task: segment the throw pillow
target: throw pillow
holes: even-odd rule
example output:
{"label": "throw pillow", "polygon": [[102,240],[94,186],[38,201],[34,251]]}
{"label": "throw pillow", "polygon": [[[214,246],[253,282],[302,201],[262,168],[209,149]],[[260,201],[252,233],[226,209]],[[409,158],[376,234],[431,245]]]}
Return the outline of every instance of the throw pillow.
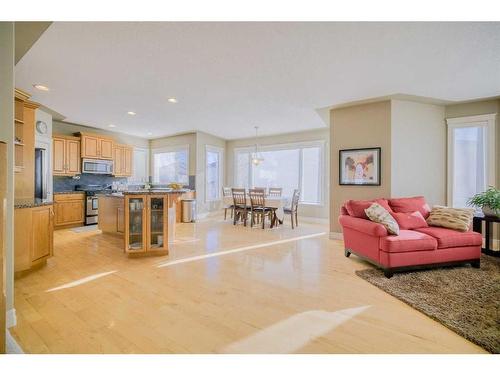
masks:
{"label": "throw pillow", "polygon": [[389,199],[389,204],[394,212],[398,212],[411,213],[415,211],[419,211],[425,219],[428,217],[431,210],[424,197],[422,196],[415,196],[417,197],[399,198],[395,198]]}
{"label": "throw pillow", "polygon": [[426,221],[422,215],[418,210],[414,212],[410,213],[395,212],[391,214],[397,222],[401,230],[402,229],[408,230],[421,228],[425,227],[429,227]]}
{"label": "throw pillow", "polygon": [[398,224],[388,211],[378,203],[374,203],[368,208],[364,210],[367,216],[371,221],[382,224],[386,228],[388,232],[392,234],[399,235],[399,228]]}
{"label": "throw pillow", "polygon": [[469,230],[471,226],[474,214],[475,209],[463,209],[453,208],[441,206],[434,206],[427,220],[428,225],[442,227],[456,230],[465,232]]}
{"label": "throw pillow", "polygon": [[382,199],[368,200],[350,200],[345,203],[345,207],[350,216],[359,218],[368,219],[367,214],[366,216],[365,210],[370,207],[373,203],[377,203],[390,212],[392,211],[389,205],[387,199]]}

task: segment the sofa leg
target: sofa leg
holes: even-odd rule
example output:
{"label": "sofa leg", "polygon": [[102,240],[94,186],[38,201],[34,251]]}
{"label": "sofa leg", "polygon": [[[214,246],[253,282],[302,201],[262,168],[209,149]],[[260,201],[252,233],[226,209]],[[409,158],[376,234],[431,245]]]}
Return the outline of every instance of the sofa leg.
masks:
{"label": "sofa leg", "polygon": [[470,263],[473,268],[478,268],[479,270],[480,266],[480,260],[475,260],[477,261],[473,261]]}
{"label": "sofa leg", "polygon": [[345,257],[349,257],[351,254],[351,252],[347,249],[346,248],[344,254],[345,252]]}
{"label": "sofa leg", "polygon": [[391,270],[385,269],[384,272],[384,276],[387,278],[391,278],[393,276],[393,272]]}

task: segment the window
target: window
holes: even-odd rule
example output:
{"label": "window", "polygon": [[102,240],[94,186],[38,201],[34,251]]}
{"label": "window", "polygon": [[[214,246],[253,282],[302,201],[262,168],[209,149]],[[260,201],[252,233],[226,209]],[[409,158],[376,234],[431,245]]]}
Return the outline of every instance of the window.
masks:
{"label": "window", "polygon": [[136,183],[138,182],[143,183],[148,181],[148,168],[149,162],[148,158],[149,150],[141,148],[134,148],[133,155],[133,166],[132,170],[133,174],[128,180],[130,182]]}
{"label": "window", "polygon": [[205,180],[206,184],[205,189],[205,193],[206,201],[212,201],[220,199],[221,186],[222,178],[222,156],[223,152],[222,149],[210,146],[206,146],[206,155],[205,153],[206,169]]}
{"label": "window", "polygon": [[494,133],[495,115],[483,115],[481,116],[475,116],[459,118],[447,119],[448,129],[448,205],[454,207],[460,208],[467,207],[467,200],[475,194],[486,190],[489,185],[495,185],[495,167],[494,163],[495,147],[495,137]]}
{"label": "window", "polygon": [[175,183],[189,184],[189,146],[181,146],[181,147],[169,149],[161,149],[153,150],[153,182],[163,184]]}
{"label": "window", "polygon": [[253,149],[248,148],[235,150],[235,186],[249,188],[256,186],[261,187],[283,187],[283,195],[292,196],[294,189],[299,189],[301,193],[301,202],[308,204],[323,204],[323,188],[324,164],[323,160],[324,142],[314,142],[303,144],[267,146],[260,148],[260,154],[264,160],[260,165],[256,166],[251,163],[251,156]]}

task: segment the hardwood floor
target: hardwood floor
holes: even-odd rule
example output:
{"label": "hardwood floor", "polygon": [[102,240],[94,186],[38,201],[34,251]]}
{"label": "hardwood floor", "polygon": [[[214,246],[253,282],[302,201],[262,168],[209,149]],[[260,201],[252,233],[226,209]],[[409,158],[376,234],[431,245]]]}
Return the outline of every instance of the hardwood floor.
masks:
{"label": "hardwood floor", "polygon": [[229,353],[240,352],[357,353],[483,353],[482,349],[356,276],[354,270],[371,266],[354,257],[344,258],[342,242],[329,240],[326,226],[302,223],[293,231],[288,224],[273,230],[235,226],[216,217],[193,224],[178,224],[176,242],[168,257],[128,259],[123,252],[120,239],[97,231],[77,233],[66,229],[55,232],[54,257],[49,260],[47,267],[15,281],[15,305],[19,324],[10,331],[26,353]]}

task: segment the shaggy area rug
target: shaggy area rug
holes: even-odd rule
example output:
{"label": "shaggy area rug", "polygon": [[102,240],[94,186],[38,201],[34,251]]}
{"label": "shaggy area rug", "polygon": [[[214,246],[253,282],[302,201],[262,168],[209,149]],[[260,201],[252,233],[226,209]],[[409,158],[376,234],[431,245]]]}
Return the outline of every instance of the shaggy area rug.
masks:
{"label": "shaggy area rug", "polygon": [[477,269],[467,266],[447,268],[440,268],[395,274],[391,279],[387,279],[379,269],[369,269],[356,271],[357,275],[423,313],[434,319],[462,336],[492,353],[500,353],[500,259],[482,254],[481,261],[481,268]]}

